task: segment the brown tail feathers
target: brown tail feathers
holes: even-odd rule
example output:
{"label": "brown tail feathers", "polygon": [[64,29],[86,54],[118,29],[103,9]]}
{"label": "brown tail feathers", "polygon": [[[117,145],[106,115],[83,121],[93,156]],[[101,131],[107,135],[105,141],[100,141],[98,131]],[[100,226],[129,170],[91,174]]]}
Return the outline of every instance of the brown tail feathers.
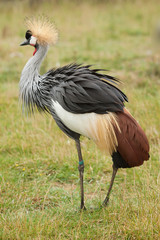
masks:
{"label": "brown tail feathers", "polygon": [[[115,131],[118,143],[117,150],[118,155],[116,155],[116,159],[119,155],[119,161],[125,161],[126,165],[126,167],[132,167],[142,165],[144,161],[149,159],[149,144],[146,136],[144,132],[140,126],[132,116],[125,108],[123,112],[118,112],[117,114],[118,120],[118,122],[121,132],[115,127]],[[113,155],[113,160],[114,162],[114,153]],[[124,166],[119,166],[122,167]]]}

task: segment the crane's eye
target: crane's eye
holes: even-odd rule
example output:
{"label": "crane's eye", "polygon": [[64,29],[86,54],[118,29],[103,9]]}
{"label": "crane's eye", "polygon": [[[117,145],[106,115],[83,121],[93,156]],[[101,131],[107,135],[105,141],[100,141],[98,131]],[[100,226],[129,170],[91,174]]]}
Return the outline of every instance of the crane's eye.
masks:
{"label": "crane's eye", "polygon": [[28,29],[25,35],[25,38],[28,40],[32,35],[31,31],[29,30]]}

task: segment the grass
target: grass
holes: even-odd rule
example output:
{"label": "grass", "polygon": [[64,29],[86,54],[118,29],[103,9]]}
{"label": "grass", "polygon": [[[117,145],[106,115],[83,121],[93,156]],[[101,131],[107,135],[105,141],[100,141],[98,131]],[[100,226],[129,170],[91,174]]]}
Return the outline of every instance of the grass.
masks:
{"label": "grass", "polygon": [[[160,72],[159,68],[160,58],[159,51],[153,40],[153,34],[154,27],[159,17],[160,7],[157,1],[145,1],[119,1],[98,3],[93,1],[78,3],[72,3],[67,1],[43,2],[41,4],[31,5],[26,1],[22,2],[18,1],[5,3],[0,3],[1,10],[0,23],[1,28],[0,45],[1,59],[0,72],[0,191],[0,239],[118,239],[160,239],[160,141]],[[43,13],[54,19],[60,34],[60,39],[58,44],[50,50],[46,59],[42,65],[41,72],[45,72],[52,67],[74,62],[89,64],[93,64],[97,67],[110,69],[112,75],[119,77],[123,83],[120,87],[129,96],[129,102],[126,106],[140,123],[149,138],[151,159],[139,168],[119,170],[116,178],[108,207],[100,209],[100,205],[105,197],[111,176],[111,158],[103,155],[90,140],[82,138],[82,148],[85,164],[85,201],[88,211],[80,212],[79,179],[77,166],[78,162],[74,142],[65,136],[58,128],[50,116],[37,114],[33,117],[24,117],[21,112],[21,108],[18,101],[18,84],[22,68],[32,54],[33,49],[28,47],[20,48],[19,43],[23,40],[25,32],[24,16]]]}

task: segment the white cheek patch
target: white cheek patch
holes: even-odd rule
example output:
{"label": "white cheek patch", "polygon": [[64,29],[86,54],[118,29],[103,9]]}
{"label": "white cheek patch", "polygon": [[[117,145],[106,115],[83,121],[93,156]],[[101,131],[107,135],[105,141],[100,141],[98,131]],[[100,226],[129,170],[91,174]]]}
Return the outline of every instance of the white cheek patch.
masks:
{"label": "white cheek patch", "polygon": [[31,36],[30,43],[30,45],[35,46],[37,41],[37,38],[33,36]]}

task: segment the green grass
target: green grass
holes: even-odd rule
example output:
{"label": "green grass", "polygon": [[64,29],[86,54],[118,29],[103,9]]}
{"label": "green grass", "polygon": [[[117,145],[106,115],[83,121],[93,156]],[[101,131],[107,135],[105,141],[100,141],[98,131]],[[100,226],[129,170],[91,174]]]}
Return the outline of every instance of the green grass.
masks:
{"label": "green grass", "polygon": [[[115,1],[108,3],[104,1],[100,4],[95,1],[71,3],[71,1],[44,2],[31,5],[26,1],[20,1],[0,3],[1,10],[0,21],[0,63],[0,196],[0,239],[117,239],[129,240],[134,239],[160,239],[160,123],[160,53],[153,39],[153,31],[156,23],[159,19],[160,6],[156,0],[152,1],[141,0],[132,2],[128,1]],[[42,13],[55,21],[60,33],[59,43],[51,48],[42,66],[41,73],[53,67],[73,62],[93,64],[97,67],[109,69],[112,75],[120,78],[123,83],[120,87],[127,94],[129,101],[126,106],[141,125],[148,137],[150,144],[150,160],[140,167],[126,170],[122,169],[118,171],[108,207],[100,209],[100,205],[104,199],[108,188],[112,169],[111,159],[102,154],[91,141],[82,137],[82,148],[85,164],[84,182],[85,186],[85,203],[88,210],[83,212],[79,212],[80,198],[78,160],[74,142],[65,136],[58,128],[50,116],[37,114],[33,117],[23,117],[18,98],[18,84],[22,68],[33,52],[33,47],[19,47],[19,43],[23,41],[25,32],[24,17]]]}

